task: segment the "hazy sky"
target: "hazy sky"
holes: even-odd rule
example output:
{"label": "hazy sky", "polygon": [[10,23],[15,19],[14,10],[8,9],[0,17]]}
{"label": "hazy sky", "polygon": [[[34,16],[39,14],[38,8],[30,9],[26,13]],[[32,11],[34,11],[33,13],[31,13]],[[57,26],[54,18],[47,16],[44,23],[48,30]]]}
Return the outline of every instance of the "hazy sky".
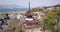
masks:
{"label": "hazy sky", "polygon": [[0,0],[0,5],[17,5],[25,7],[28,7],[28,2],[30,1],[31,5],[31,7],[37,7],[44,6],[48,6],[53,5],[60,4],[60,0],[4,0]]}

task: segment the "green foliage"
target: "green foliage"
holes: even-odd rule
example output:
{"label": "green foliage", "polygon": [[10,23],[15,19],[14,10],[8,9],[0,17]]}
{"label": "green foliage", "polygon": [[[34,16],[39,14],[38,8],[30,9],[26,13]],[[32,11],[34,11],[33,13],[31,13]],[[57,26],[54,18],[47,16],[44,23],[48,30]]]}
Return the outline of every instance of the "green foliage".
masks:
{"label": "green foliage", "polygon": [[32,12],[36,12],[39,11],[39,12],[44,10],[41,8],[32,8],[31,10]]}
{"label": "green foliage", "polygon": [[45,21],[44,21],[46,25],[45,24],[45,29],[47,29],[53,31],[54,31],[54,27],[56,23],[57,18],[59,18],[60,16],[59,17],[60,13],[60,8],[57,8],[55,11],[57,12],[48,11]]}
{"label": "green foliage", "polygon": [[35,8],[31,9],[32,12],[36,12],[37,10],[37,8]]}
{"label": "green foliage", "polygon": [[55,23],[55,21],[57,17],[58,16],[54,15],[56,14],[50,11],[48,11],[45,21],[46,23],[46,27],[44,28],[51,30],[55,27],[53,27]]}
{"label": "green foliage", "polygon": [[9,20],[9,17],[7,12],[6,15],[6,19]]}
{"label": "green foliage", "polygon": [[59,17],[60,13],[60,8],[57,8],[56,11],[56,13]]}

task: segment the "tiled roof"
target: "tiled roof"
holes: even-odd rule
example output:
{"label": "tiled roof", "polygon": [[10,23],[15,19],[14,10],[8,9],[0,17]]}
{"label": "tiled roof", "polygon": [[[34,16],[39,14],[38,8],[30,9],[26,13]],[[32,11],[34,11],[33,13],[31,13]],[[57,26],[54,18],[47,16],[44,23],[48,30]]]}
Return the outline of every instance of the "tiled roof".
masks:
{"label": "tiled roof", "polygon": [[33,12],[29,11],[27,11],[25,15],[28,16],[32,15],[33,17]]}

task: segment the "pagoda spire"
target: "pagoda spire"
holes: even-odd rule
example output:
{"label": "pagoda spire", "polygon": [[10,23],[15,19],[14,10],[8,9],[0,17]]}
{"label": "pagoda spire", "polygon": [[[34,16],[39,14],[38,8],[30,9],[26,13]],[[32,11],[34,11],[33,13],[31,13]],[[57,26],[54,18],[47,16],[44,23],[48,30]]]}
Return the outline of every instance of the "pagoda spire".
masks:
{"label": "pagoda spire", "polygon": [[29,2],[29,12],[30,10],[30,0]]}

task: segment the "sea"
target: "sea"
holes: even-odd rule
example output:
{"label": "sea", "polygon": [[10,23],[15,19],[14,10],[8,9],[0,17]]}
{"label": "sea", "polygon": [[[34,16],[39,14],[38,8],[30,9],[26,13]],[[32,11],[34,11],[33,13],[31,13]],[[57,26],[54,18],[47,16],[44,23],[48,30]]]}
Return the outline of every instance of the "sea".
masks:
{"label": "sea", "polygon": [[17,12],[25,13],[25,12],[29,10],[27,8],[23,9],[24,8],[20,9],[14,9],[16,10],[12,9],[0,9],[0,13],[6,13]]}

